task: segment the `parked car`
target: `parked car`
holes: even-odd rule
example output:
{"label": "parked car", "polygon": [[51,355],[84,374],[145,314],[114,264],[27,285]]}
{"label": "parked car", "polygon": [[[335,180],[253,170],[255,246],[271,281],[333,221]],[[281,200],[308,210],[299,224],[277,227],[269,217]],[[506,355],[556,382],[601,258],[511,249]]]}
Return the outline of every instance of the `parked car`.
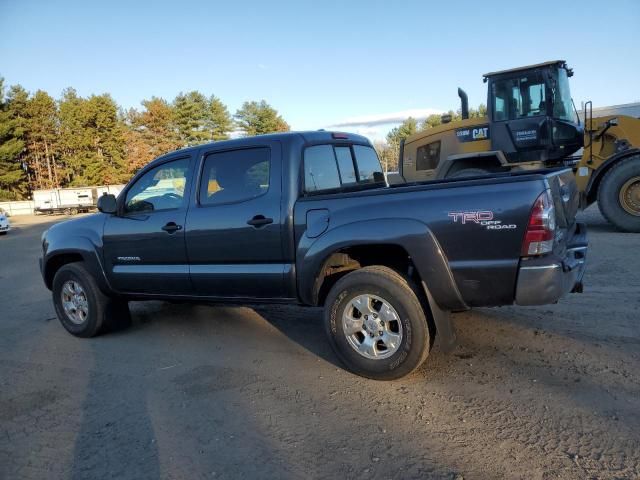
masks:
{"label": "parked car", "polygon": [[0,235],[6,235],[10,230],[11,229],[10,222],[6,213],[2,212],[0,212]]}
{"label": "parked car", "polygon": [[55,225],[43,234],[41,268],[45,285],[52,290],[55,308],[62,325],[73,335],[86,338],[130,322],[127,301],[156,299],[243,304],[285,303],[324,307],[324,323],[331,345],[347,367],[357,374],[376,379],[395,379],[411,372],[426,360],[434,338],[446,348],[453,343],[453,331],[447,313],[482,306],[552,304],[570,291],[580,291],[587,247],[585,226],[574,221],[579,199],[571,170],[501,173],[480,178],[446,179],[421,184],[387,185],[374,149],[366,138],[356,135],[320,131],[277,134],[219,142],[180,150],[158,158],[139,172],[117,198],[104,194],[97,203],[100,213]]}
{"label": "parked car", "polygon": [[3,208],[1,206],[0,208],[0,214],[3,215],[8,218],[11,216],[9,212]]}

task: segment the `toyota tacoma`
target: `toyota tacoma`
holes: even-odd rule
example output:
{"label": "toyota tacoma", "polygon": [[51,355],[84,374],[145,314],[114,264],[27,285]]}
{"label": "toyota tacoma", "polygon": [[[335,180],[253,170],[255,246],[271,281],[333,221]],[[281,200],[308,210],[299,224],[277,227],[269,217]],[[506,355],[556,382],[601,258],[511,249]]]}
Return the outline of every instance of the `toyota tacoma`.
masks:
{"label": "toyota tacoma", "polygon": [[326,333],[337,355],[352,372],[374,379],[395,379],[408,374],[424,362],[435,340],[447,350],[455,339],[448,313],[474,307],[553,304],[568,292],[581,291],[587,247],[585,226],[575,221],[579,198],[571,170],[511,172],[388,186],[375,151],[365,137],[337,132],[318,131],[267,135],[218,142],[175,151],[153,161],[136,174],[118,197],[103,195],[98,202],[99,213],[54,225],[42,235],[41,271],[63,327],[75,336],[90,337],[131,322],[127,302],[153,299],[241,304],[284,303],[323,307]]}

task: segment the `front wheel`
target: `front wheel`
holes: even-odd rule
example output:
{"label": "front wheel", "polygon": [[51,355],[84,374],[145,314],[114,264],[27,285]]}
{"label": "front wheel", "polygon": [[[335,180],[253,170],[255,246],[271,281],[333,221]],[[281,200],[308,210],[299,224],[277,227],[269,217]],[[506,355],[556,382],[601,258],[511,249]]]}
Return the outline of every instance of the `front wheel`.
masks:
{"label": "front wheel", "polygon": [[598,189],[598,203],[601,212],[606,219],[622,231],[640,233],[640,155],[635,155],[621,161],[606,173]]}
{"label": "front wheel", "polygon": [[365,377],[378,380],[392,380],[408,375],[423,363],[428,356],[430,345],[430,332],[424,309],[418,297],[416,288],[409,280],[390,268],[379,266],[369,266],[347,274],[334,285],[327,298],[324,313],[325,328],[335,353],[352,372]]}
{"label": "front wheel", "polygon": [[55,274],[52,287],[53,301],[57,316],[65,329],[73,335],[86,338],[95,336],[106,330],[116,330],[128,326],[131,321],[128,306],[126,302],[110,298],[100,290],[95,280],[81,262],[63,265]]}

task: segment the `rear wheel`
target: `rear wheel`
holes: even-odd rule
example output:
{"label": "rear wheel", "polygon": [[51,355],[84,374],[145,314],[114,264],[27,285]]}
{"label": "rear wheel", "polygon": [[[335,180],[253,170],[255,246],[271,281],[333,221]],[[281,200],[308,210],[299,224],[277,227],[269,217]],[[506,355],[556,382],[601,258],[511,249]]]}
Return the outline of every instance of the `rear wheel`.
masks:
{"label": "rear wheel", "polygon": [[92,337],[106,330],[120,329],[130,324],[130,315],[126,302],[110,298],[102,293],[93,277],[86,269],[81,262],[63,265],[55,274],[52,287],[53,301],[57,315],[64,328],[70,333],[79,337]]}
{"label": "rear wheel", "polygon": [[453,173],[447,176],[447,178],[455,178],[468,177],[485,175],[491,172],[485,169],[477,168],[464,168]]}
{"label": "rear wheel", "polygon": [[350,371],[362,376],[378,380],[393,380],[409,374],[423,363],[428,356],[430,345],[429,326],[415,287],[410,280],[389,268],[381,266],[369,266],[347,274],[334,285],[327,298],[324,312],[325,328],[333,349]]}
{"label": "rear wheel", "polygon": [[622,231],[640,233],[640,155],[636,155],[619,162],[606,173],[598,189],[598,202],[600,210],[605,218]]}

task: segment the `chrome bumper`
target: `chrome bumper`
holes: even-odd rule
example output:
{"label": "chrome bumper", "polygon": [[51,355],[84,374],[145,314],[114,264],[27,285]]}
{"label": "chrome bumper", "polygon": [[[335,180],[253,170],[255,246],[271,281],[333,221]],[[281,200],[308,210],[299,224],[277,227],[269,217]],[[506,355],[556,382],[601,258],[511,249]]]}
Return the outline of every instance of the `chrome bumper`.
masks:
{"label": "chrome bumper", "polygon": [[585,271],[587,249],[586,228],[580,224],[574,237],[575,239],[567,249],[565,259],[550,257],[523,259],[519,268],[515,300],[517,305],[541,305],[554,303],[569,292],[582,292],[582,279]]}

